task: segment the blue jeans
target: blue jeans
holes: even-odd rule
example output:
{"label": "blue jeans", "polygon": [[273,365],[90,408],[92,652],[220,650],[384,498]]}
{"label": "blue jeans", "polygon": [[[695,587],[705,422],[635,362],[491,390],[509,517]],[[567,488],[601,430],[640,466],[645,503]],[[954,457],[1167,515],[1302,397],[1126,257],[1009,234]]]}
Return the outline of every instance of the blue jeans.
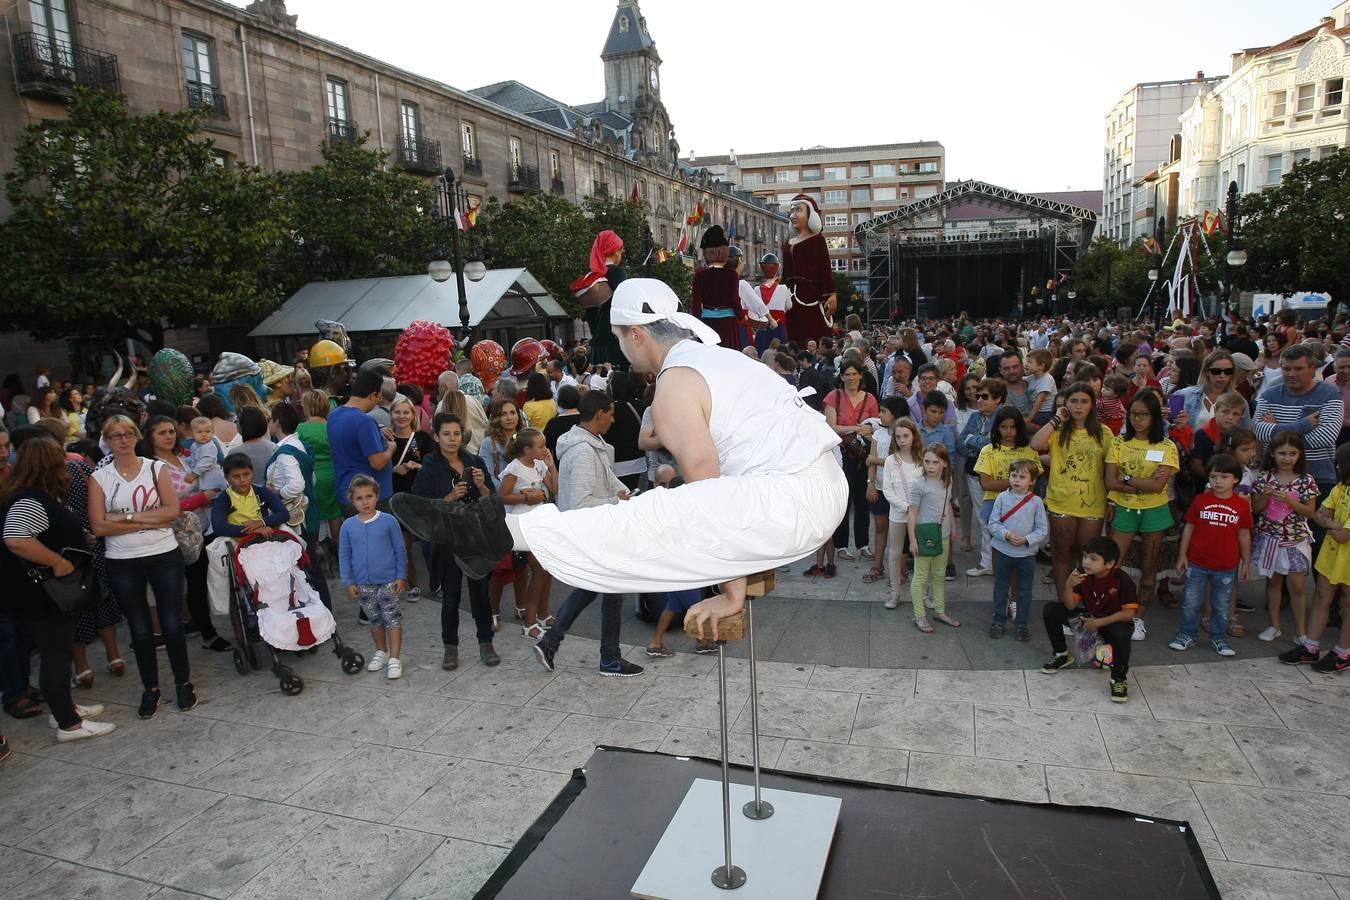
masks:
{"label": "blue jeans", "polygon": [[31,655],[32,646],[27,628],[23,620],[11,613],[0,611],[0,697],[6,705],[16,702],[31,690]]}
{"label": "blue jeans", "polygon": [[1207,586],[1211,602],[1211,615],[1209,631],[1212,639],[1227,641],[1229,605],[1237,575],[1237,569],[1225,570],[1215,570],[1189,563],[1187,568],[1183,594],[1182,621],[1178,636],[1195,640],[1198,632]]}
{"label": "blue jeans", "polygon": [[563,640],[567,630],[584,609],[599,596],[602,602],[601,613],[600,662],[602,666],[616,663],[622,658],[619,643],[622,609],[622,594],[604,594],[577,588],[570,593],[557,613],[555,624],[545,632],[542,640],[555,652]]}
{"label": "blue jeans", "polygon": [[190,669],[181,610],[184,596],[185,570],[181,552],[176,548],[160,554],[135,558],[106,560],[107,580],[128,624],[141,680],[146,690],[158,689],[159,684],[155,638],[146,588],[151,586],[155,593],[159,623],[175,681],[178,685],[190,681]]}
{"label": "blue jeans", "polygon": [[1016,557],[1005,555],[996,548],[992,550],[994,574],[993,618],[994,624],[1003,625],[1007,618],[1007,607],[1012,577],[1016,574],[1017,590],[1016,596],[1017,608],[1015,622],[1018,627],[1026,627],[1031,606],[1035,559],[1034,555]]}

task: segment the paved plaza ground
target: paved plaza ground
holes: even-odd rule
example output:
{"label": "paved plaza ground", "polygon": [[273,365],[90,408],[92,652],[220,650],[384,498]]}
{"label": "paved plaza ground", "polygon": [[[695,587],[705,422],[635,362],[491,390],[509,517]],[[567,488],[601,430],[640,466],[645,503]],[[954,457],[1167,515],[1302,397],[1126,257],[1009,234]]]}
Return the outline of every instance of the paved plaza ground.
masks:
{"label": "paved plaza ground", "polygon": [[[58,746],[43,718],[2,723],[16,754],[0,771],[0,897],[470,897],[598,743],[711,758],[717,745],[716,657],[686,653],[651,661],[641,653],[652,627],[629,619],[624,624],[625,655],[649,668],[639,679],[598,677],[598,604],[583,617],[559,653],[557,673],[542,670],[518,627],[504,626],[496,644],[504,663],[490,670],[477,661],[466,616],[463,668],[452,673],[440,670],[439,603],[406,605],[405,676],[391,683],[381,674],[344,675],[329,652],[297,661],[308,686],[300,697],[284,697],[267,672],[238,676],[227,655],[192,649],[200,706],[187,714],[168,708],[148,723],[134,717],[140,690],[132,665],[122,680],[103,674],[101,650],[90,650],[98,682],[77,699],[104,703],[117,732],[100,739]],[[882,609],[884,586],[861,584],[865,563],[842,563],[840,577],[826,582],[785,572],[773,597],[758,602],[763,760],[772,768],[1037,802],[1102,806],[1190,822],[1225,897],[1350,898],[1350,681],[1279,664],[1272,656],[1286,645],[1237,639],[1238,658],[1223,661],[1208,650],[1168,651],[1177,613],[1150,613],[1150,639],[1137,645],[1129,704],[1109,703],[1106,675],[1093,670],[1037,671],[1049,648],[1037,614],[1050,589],[1038,583],[1031,644],[987,638],[989,579],[960,579],[947,585],[962,629],[916,633],[907,611]],[[748,762],[746,663],[729,662],[735,756]],[[338,617],[348,641],[369,654],[369,638],[345,603]]]}

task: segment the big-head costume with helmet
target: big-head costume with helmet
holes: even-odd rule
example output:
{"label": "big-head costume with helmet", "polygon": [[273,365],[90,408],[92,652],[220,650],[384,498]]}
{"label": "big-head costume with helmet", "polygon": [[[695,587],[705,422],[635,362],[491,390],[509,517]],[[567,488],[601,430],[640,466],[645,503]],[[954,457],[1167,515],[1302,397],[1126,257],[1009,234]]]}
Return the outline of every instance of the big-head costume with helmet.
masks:
{"label": "big-head costume with helmet", "polygon": [[244,384],[253,388],[261,399],[266,400],[268,391],[260,365],[244,355],[230,351],[222,353],[211,373],[213,391],[222,401],[231,412],[235,412],[235,407],[230,395],[230,389],[237,384]]}
{"label": "big-head costume with helmet", "polygon": [[822,338],[830,334],[835,295],[834,278],[830,265],[829,250],[821,233],[822,223],[818,202],[804,194],[798,194],[791,203],[791,216],[796,233],[784,242],[782,249],[782,281],[792,295],[793,303],[786,316],[788,337],[802,347],[809,340]]}
{"label": "big-head costume with helmet", "polygon": [[658,371],[653,411],[656,434],[662,434],[663,413],[707,428],[693,437],[709,439],[716,453],[715,472],[707,459],[697,462],[704,474],[691,476],[697,464],[670,442],[688,482],[677,489],[654,489],[622,502],[565,511],[546,503],[521,516],[506,516],[501,503],[458,504],[400,494],[392,499],[393,513],[415,534],[434,543],[450,543],[465,573],[488,571],[507,549],[530,550],[546,570],[572,586],[608,593],[678,590],[729,582],[790,562],[824,544],[844,514],[848,487],[832,452],[839,440],[820,414],[804,403],[799,393],[768,367],[718,344],[718,334],[703,320],[679,311],[679,301],[668,285],[654,279],[629,279],[613,294],[611,318],[634,367]]}

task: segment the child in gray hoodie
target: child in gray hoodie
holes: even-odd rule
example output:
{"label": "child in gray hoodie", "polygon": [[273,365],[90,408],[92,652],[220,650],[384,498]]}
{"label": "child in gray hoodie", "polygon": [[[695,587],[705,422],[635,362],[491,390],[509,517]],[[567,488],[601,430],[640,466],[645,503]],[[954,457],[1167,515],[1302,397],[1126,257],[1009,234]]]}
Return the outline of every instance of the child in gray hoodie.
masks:
{"label": "child in gray hoodie", "polygon": [[[993,618],[989,633],[992,639],[1002,638],[1010,611],[1014,619],[1016,639],[1024,642],[1031,639],[1027,623],[1030,610],[1036,551],[1048,535],[1048,520],[1043,501],[1031,491],[1037,472],[1035,464],[1029,460],[1015,460],[1010,467],[1008,476],[1010,487],[995,498],[988,522],[994,569]],[[1010,586],[1015,575],[1016,591],[1009,608]]]}

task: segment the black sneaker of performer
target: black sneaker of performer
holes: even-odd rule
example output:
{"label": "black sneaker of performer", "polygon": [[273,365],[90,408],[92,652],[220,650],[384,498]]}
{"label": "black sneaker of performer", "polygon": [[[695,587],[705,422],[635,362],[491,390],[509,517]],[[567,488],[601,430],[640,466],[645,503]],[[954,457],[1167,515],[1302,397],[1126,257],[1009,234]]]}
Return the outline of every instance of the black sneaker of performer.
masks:
{"label": "black sneaker of performer", "polygon": [[196,707],[198,703],[194,688],[191,682],[185,682],[176,685],[176,690],[177,704],[180,711],[187,711]]}
{"label": "black sneaker of performer", "polygon": [[1111,684],[1110,693],[1110,698],[1112,702],[1123,703],[1128,701],[1128,689],[1127,682],[1113,680]]}
{"label": "black sneaker of performer", "polygon": [[407,529],[420,538],[434,543],[450,545],[454,558],[468,579],[481,579],[491,574],[505,553],[511,550],[514,542],[506,525],[504,504],[499,496],[489,496],[472,503],[453,503],[401,493],[391,497],[390,507],[394,515]]}
{"label": "black sneaker of performer", "polygon": [[599,672],[602,676],[613,677],[633,677],[643,674],[644,668],[621,658],[616,662],[607,664],[603,663],[599,665]]}
{"label": "black sneaker of performer", "polygon": [[141,719],[149,719],[155,716],[158,710],[160,701],[160,693],[158,689],[143,691],[142,696],[138,710],[138,717]]}
{"label": "black sneaker of performer", "polygon": [[550,671],[556,671],[554,659],[556,648],[548,644],[545,639],[541,639],[533,645],[535,653],[542,665]]}

